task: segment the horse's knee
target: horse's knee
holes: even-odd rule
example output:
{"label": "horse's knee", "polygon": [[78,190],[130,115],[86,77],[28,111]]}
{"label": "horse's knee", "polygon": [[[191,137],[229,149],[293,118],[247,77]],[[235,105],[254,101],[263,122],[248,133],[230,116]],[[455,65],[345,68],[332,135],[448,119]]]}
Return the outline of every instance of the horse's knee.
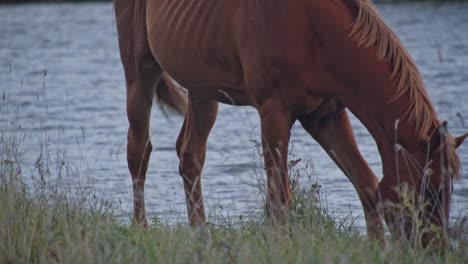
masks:
{"label": "horse's knee", "polygon": [[192,153],[187,152],[183,152],[180,157],[179,168],[179,172],[182,177],[187,178],[187,180],[194,180],[190,178],[199,176],[201,172],[203,166],[202,162],[197,156]]}
{"label": "horse's knee", "polygon": [[179,174],[184,177],[185,176],[193,175],[194,166],[194,162],[193,155],[190,153],[184,152],[179,155]]}

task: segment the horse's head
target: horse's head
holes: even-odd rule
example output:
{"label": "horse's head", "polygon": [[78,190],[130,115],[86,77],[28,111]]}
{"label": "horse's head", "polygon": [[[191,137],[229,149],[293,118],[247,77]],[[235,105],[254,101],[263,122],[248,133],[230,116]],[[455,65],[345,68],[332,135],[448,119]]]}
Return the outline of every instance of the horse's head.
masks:
{"label": "horse's head", "polygon": [[396,150],[397,175],[389,184],[382,182],[379,187],[385,219],[388,225],[392,235],[409,243],[414,246],[420,245],[424,247],[433,244],[439,247],[446,242],[446,233],[448,225],[451,198],[453,187],[453,179],[459,178],[460,170],[460,162],[455,149],[460,146],[468,134],[455,138],[447,131],[447,123],[443,122],[435,131],[428,142],[421,144],[427,146],[413,153],[406,153],[400,150]]}
{"label": "horse's head", "polygon": [[[419,196],[421,200],[421,218],[423,230],[420,230],[422,237],[422,244],[426,245],[432,242],[438,241],[444,233],[439,233],[446,230],[448,225],[451,197],[453,189],[453,180],[460,177],[460,171],[461,167],[459,159],[455,149],[460,146],[468,135],[468,132],[459,137],[452,137],[447,130],[447,123],[443,122],[433,134],[429,143],[428,160],[426,165],[422,172],[422,179],[417,185],[420,191]],[[443,240],[447,239],[444,234]]]}

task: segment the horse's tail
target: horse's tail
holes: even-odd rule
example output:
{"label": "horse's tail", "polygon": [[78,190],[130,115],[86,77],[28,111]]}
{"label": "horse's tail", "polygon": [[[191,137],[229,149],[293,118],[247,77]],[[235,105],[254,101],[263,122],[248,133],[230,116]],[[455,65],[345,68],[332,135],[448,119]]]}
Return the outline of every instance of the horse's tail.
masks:
{"label": "horse's tail", "polygon": [[156,88],[156,98],[157,102],[160,107],[165,113],[169,110],[177,113],[183,115],[187,112],[188,99],[187,92],[180,86],[165,72],[163,72],[162,76]]}

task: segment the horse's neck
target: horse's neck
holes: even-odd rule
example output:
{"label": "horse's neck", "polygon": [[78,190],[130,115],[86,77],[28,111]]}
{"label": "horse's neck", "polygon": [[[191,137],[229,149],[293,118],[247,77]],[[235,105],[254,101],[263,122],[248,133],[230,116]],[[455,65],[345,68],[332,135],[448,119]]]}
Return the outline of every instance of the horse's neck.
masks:
{"label": "horse's neck", "polygon": [[[355,43],[346,45],[344,51],[335,51],[341,57],[348,55],[352,59],[343,65],[354,63],[355,69],[347,71],[353,72],[352,76],[344,70],[347,80],[352,80],[350,84],[355,89],[349,89],[355,93],[354,105],[350,107],[371,132],[379,145],[379,149],[393,148],[397,143],[405,147],[410,153],[422,149],[421,143],[427,140],[430,134],[438,124],[437,118],[424,87],[422,79],[416,65],[398,38],[388,27],[378,13],[371,1],[365,0],[355,2],[349,10],[353,14],[354,18],[349,35]],[[397,128],[395,125],[399,119]],[[392,147],[384,147],[388,144]]]}
{"label": "horse's neck", "polygon": [[[420,138],[416,125],[405,114],[411,103],[409,95],[404,94],[396,100],[392,101],[389,93],[386,97],[384,91],[380,97],[369,98],[360,103],[349,105],[350,110],[355,114],[369,131],[375,140],[382,158],[384,173],[396,173],[397,156],[396,151],[411,155],[411,159],[416,162],[419,167],[424,166],[427,150],[427,141]],[[435,124],[438,120],[433,120]],[[368,103],[373,101],[374,99],[374,103]]]}

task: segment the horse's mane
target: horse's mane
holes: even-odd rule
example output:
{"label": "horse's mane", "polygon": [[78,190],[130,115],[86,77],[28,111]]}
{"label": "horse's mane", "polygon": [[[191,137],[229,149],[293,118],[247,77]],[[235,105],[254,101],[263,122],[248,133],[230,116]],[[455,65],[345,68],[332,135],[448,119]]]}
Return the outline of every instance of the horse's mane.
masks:
{"label": "horse's mane", "polygon": [[374,46],[376,49],[378,59],[387,61],[393,68],[391,77],[395,82],[396,92],[391,101],[399,98],[406,93],[409,93],[410,99],[410,104],[407,111],[404,115],[410,123],[415,123],[418,137],[426,142],[430,137],[432,132],[439,124],[435,111],[431,103],[418,69],[415,63],[397,36],[385,23],[378,13],[374,4],[369,0],[356,0],[358,8],[358,14],[356,19],[351,25],[351,31],[350,36],[357,41],[358,45],[367,47]]}

